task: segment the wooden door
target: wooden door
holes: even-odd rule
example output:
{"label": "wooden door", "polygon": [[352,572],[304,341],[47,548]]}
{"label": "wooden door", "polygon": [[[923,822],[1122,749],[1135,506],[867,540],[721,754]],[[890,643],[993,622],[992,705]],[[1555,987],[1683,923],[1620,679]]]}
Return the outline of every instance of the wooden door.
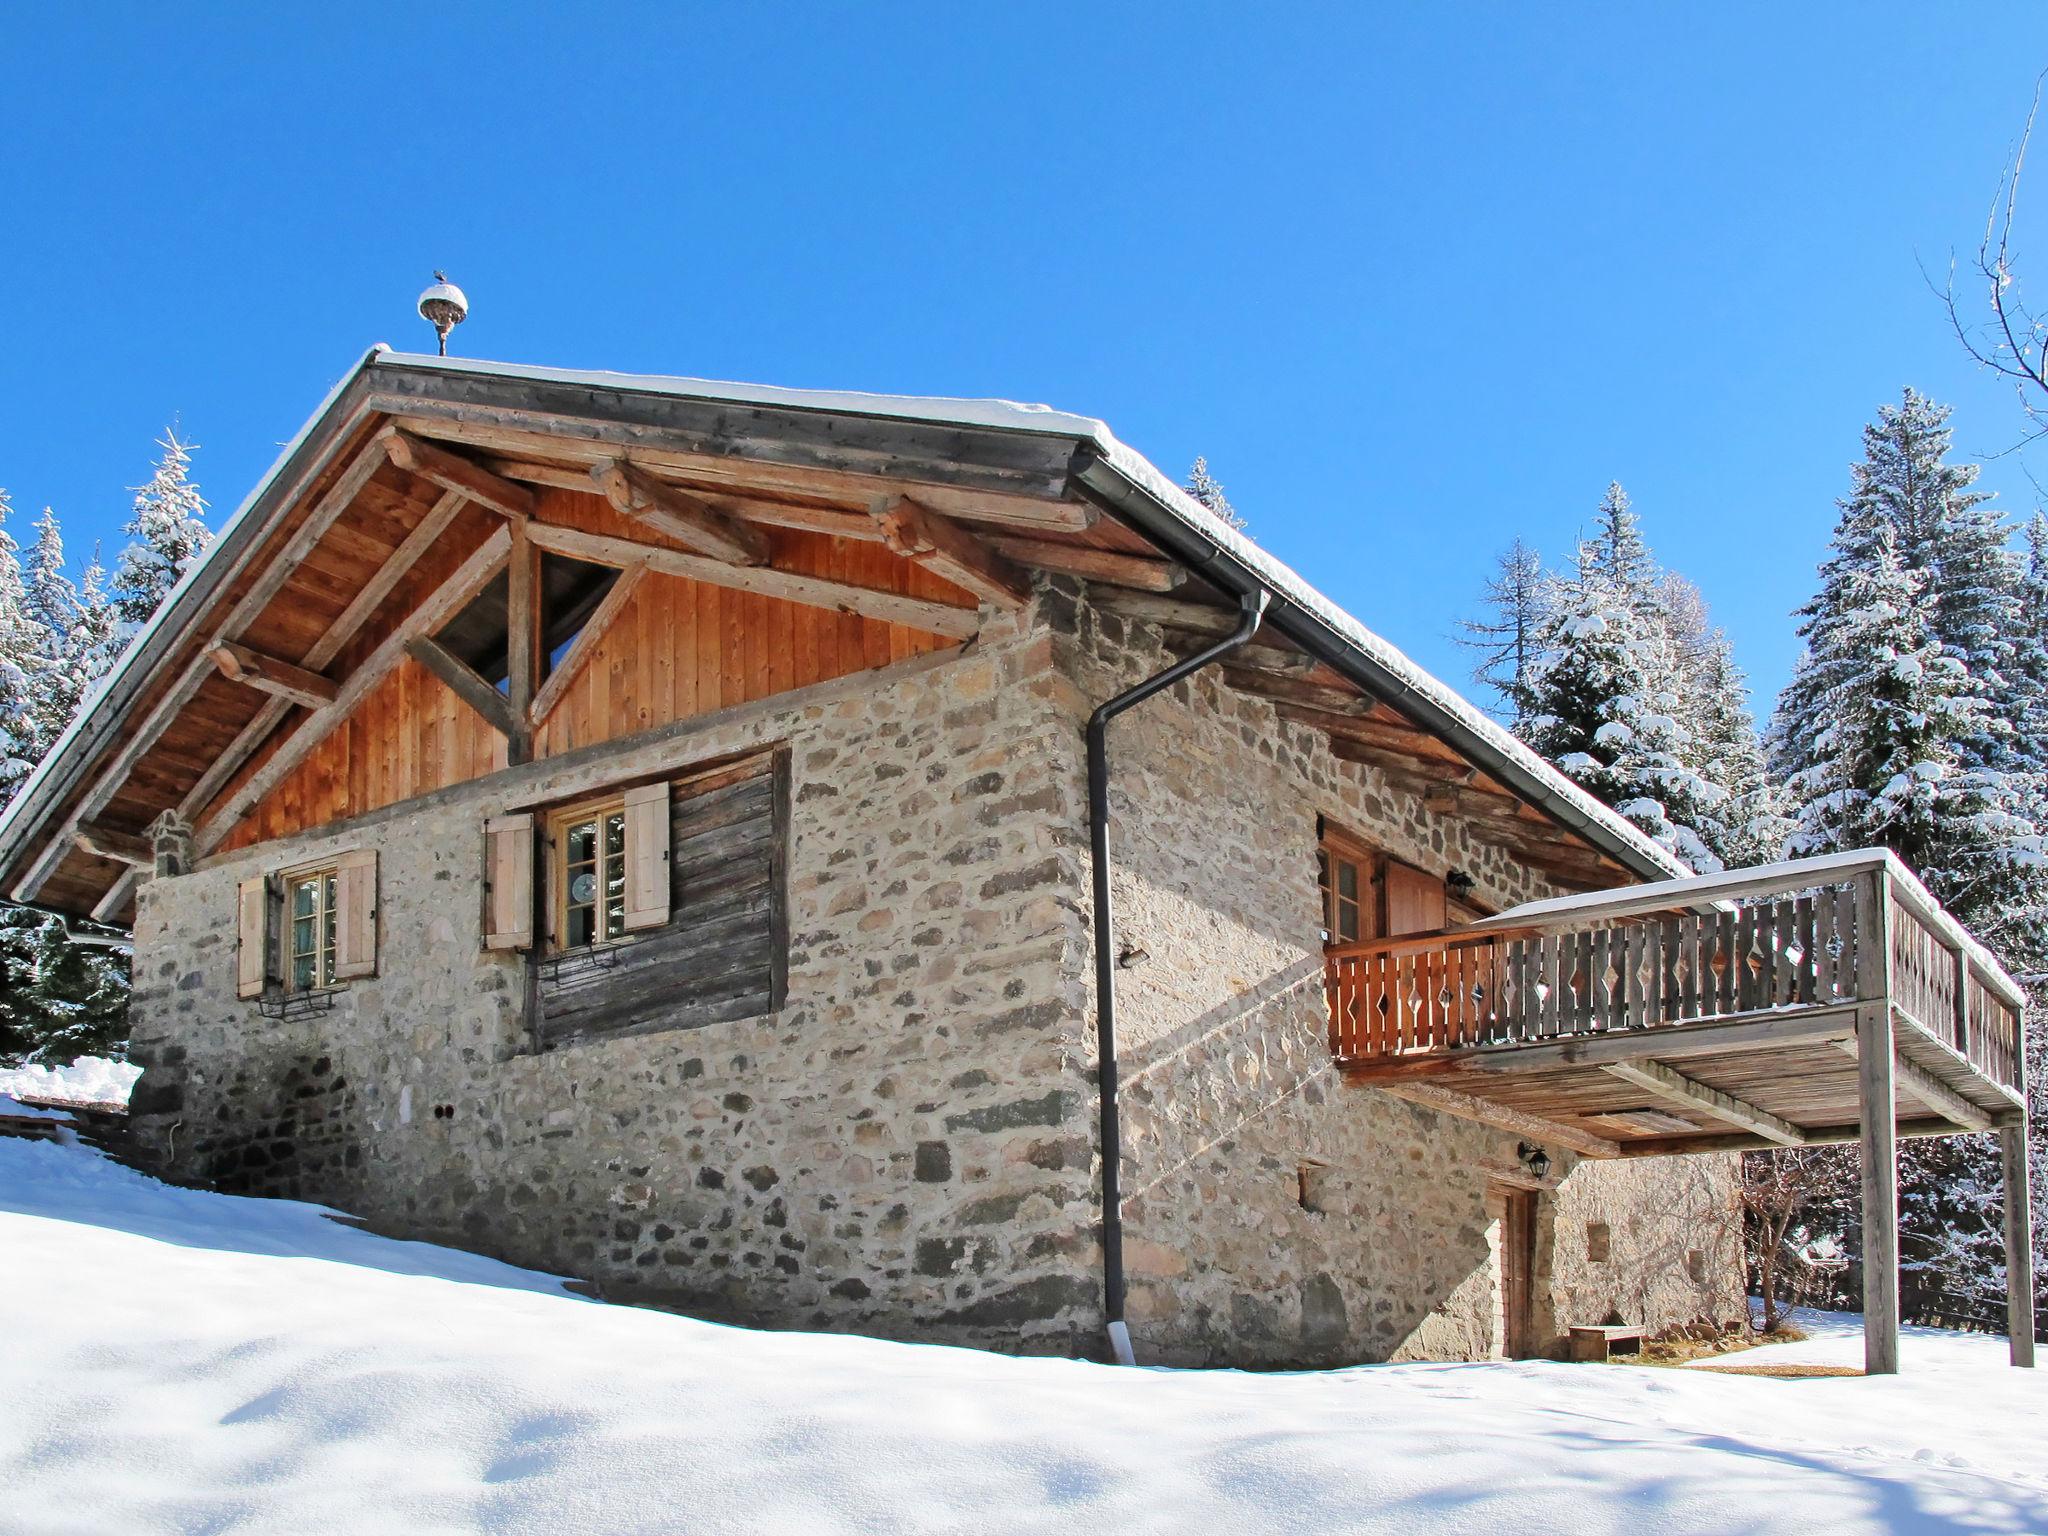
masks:
{"label": "wooden door", "polygon": [[1443,880],[1409,865],[1388,858],[1384,870],[1386,921],[1385,931],[1389,937],[1439,930],[1447,926],[1447,894]]}
{"label": "wooden door", "polygon": [[1536,1193],[1528,1189],[1504,1188],[1500,1250],[1503,1353],[1510,1359],[1527,1358],[1532,1352],[1536,1218]]}

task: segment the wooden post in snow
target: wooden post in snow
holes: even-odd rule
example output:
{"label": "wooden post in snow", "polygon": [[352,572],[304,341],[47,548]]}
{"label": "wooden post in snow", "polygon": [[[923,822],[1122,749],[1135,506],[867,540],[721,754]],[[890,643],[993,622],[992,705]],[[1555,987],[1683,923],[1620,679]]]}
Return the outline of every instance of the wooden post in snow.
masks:
{"label": "wooden post in snow", "polygon": [[2004,1229],[2010,1359],[2012,1366],[2030,1368],[2035,1365],[2034,1277],[2032,1260],[2029,1174],[2026,1121],[2000,1131],[2002,1173],[2005,1198]]}
{"label": "wooden post in snow", "polygon": [[1871,875],[1859,897],[1865,910],[1859,913],[1857,957],[1859,1007],[1857,1012],[1865,1358],[1865,1375],[1898,1373],[1900,1312],[1896,1143],[1895,1043],[1891,1001],[1892,914],[1886,875],[1881,871]]}

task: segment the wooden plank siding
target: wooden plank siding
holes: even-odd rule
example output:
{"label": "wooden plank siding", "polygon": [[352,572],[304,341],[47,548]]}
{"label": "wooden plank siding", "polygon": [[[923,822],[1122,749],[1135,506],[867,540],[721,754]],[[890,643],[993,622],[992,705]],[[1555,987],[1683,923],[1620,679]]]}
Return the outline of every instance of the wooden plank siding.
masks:
{"label": "wooden plank siding", "polygon": [[537,1043],[552,1048],[588,1039],[757,1016],[781,1006],[786,985],[785,859],[788,834],[788,781],[784,757],[762,759],[747,776],[701,791],[681,784],[667,805],[672,854],[669,864],[669,915],[666,925],[623,943],[542,967],[538,988]]}
{"label": "wooden plank siding", "polygon": [[[542,758],[946,648],[953,640],[894,624],[665,575],[649,574],[625,601],[577,674],[535,730],[534,755]],[[311,829],[496,771],[506,765],[505,740],[426,668],[409,658],[231,831],[220,847],[228,851]],[[777,529],[777,563],[789,569],[942,601],[964,601],[957,589],[878,546]],[[389,606],[399,611],[460,562],[441,557],[394,593]],[[544,495],[542,515],[588,517],[592,526],[615,514],[596,497],[577,497],[574,510],[546,504],[571,493]],[[260,753],[223,789],[223,800],[260,767],[269,753]],[[381,609],[375,631],[390,632]]]}

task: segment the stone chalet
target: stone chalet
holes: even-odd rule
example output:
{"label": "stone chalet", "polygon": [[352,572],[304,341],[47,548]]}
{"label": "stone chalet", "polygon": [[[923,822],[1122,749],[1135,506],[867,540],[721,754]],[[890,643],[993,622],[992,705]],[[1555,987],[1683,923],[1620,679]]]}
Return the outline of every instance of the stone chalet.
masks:
{"label": "stone chalet", "polygon": [[[383,1228],[585,1278],[598,1293],[740,1322],[1167,1363],[1267,1366],[1561,1353],[1572,1326],[1728,1323],[1743,1311],[1735,1154],[1749,1147],[1860,1140],[1874,1253],[1896,1229],[1895,1137],[1997,1130],[2022,1181],[2021,996],[1988,954],[1882,852],[1699,880],[1177,488],[1094,420],[1003,403],[839,395],[408,356],[374,349],[332,390],[0,822],[0,893],[133,931],[136,1140],[171,1178],[334,1203]],[[1889,1369],[1898,1309],[1893,1265],[1868,1265],[1872,1366]],[[2024,1270],[2025,1198],[2008,1231]]]}

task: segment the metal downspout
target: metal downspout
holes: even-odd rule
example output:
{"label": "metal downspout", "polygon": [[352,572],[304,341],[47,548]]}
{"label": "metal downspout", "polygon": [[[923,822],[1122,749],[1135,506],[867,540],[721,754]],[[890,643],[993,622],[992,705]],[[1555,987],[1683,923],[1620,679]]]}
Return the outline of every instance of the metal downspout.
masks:
{"label": "metal downspout", "polygon": [[1109,1338],[1118,1364],[1133,1365],[1135,1360],[1124,1316],[1125,1296],[1120,1205],[1120,1132],[1115,1022],[1115,974],[1117,967],[1109,863],[1107,726],[1116,716],[1207,666],[1251,640],[1270,602],[1270,593],[1257,586],[1240,596],[1240,621],[1234,633],[1102,703],[1091,715],[1086,730],[1086,741],[1093,898],[1093,927],[1098,1035],[1104,1301]]}

